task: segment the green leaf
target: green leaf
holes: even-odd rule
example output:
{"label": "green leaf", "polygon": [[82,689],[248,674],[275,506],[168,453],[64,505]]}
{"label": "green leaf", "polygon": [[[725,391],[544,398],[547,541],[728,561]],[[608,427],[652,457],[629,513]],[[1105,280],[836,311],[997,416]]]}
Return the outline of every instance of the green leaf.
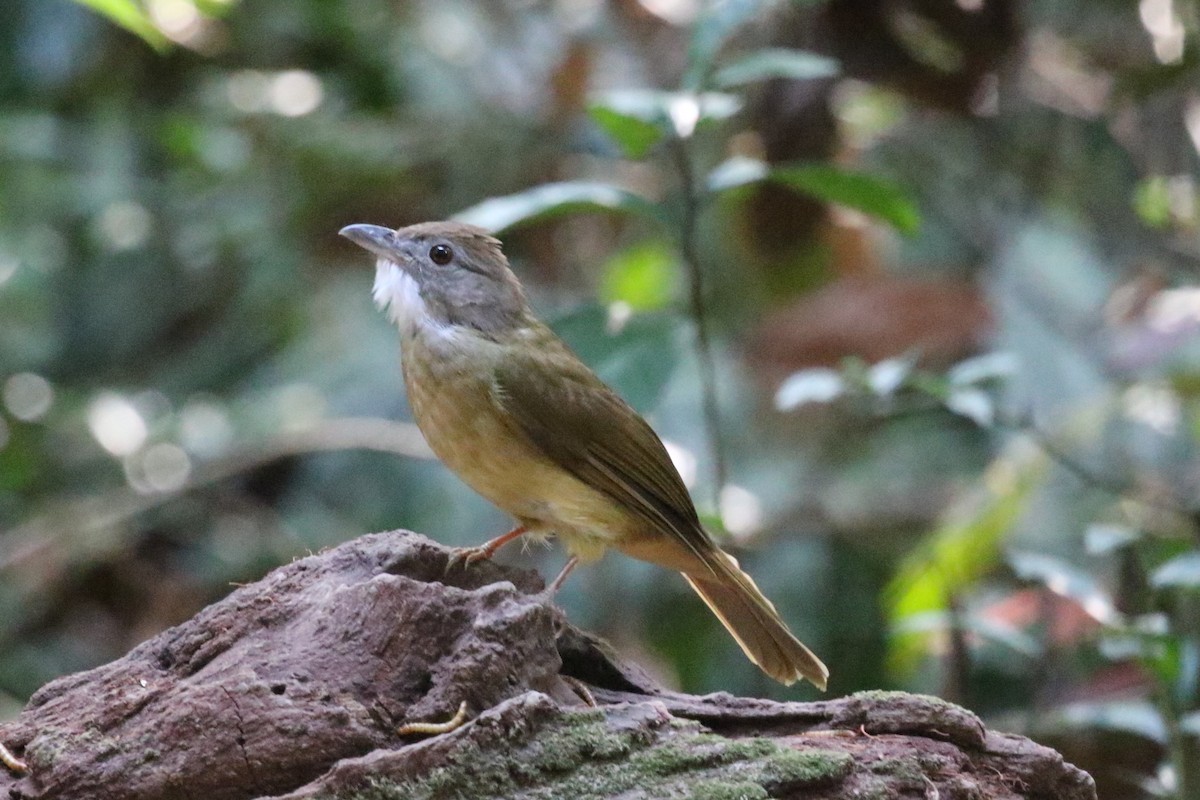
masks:
{"label": "green leaf", "polygon": [[542,185],[519,193],[485,200],[454,215],[455,220],[476,225],[495,233],[499,233],[525,223],[559,216],[579,211],[616,211],[662,220],[663,216],[658,205],[635,194],[608,184],[588,182],[563,182]]}
{"label": "green leaf", "polygon": [[1200,712],[1190,712],[1182,717],[1179,721],[1179,730],[1194,737],[1200,737]]}
{"label": "green leaf", "polygon": [[1171,203],[1167,178],[1160,176],[1151,176],[1138,183],[1134,190],[1132,202],[1133,207],[1139,218],[1150,228],[1163,229],[1169,226],[1171,219]]}
{"label": "green leaf", "polygon": [[600,297],[606,303],[623,302],[636,311],[660,310],[673,299],[679,282],[680,272],[678,262],[673,251],[659,241],[650,241],[626,249],[616,254],[605,264],[600,289]]}
{"label": "green leaf", "polygon": [[770,179],[825,201],[839,204],[882,219],[906,234],[914,233],[920,225],[919,212],[905,192],[893,183],[866,173],[846,170],[830,165],[814,164],[777,167],[771,171]]}
{"label": "green leaf", "polygon": [[776,409],[780,411],[789,411],[808,404],[832,402],[846,391],[847,385],[841,373],[829,368],[810,368],[795,373],[785,379],[776,392],[774,400]]}
{"label": "green leaf", "polygon": [[1000,563],[1002,542],[1025,507],[1031,490],[1045,463],[1039,459],[1017,464],[1007,457],[992,467],[988,494],[952,511],[951,518],[906,558],[884,593],[884,605],[894,634],[890,639],[888,660],[893,670],[908,672],[915,668],[929,641],[928,635],[903,631],[908,618],[946,610],[951,598],[962,593]]}
{"label": "green leaf", "polygon": [[141,4],[132,0],[76,0],[81,4],[90,8],[138,36],[159,51],[165,51],[169,45],[168,40],[154,24]]}
{"label": "green leaf", "polygon": [[1171,620],[1163,612],[1137,616],[1126,624],[1107,628],[1099,643],[1099,651],[1107,659],[1114,662],[1137,660],[1163,685],[1175,684],[1182,680],[1190,680],[1189,675],[1195,670],[1185,666],[1185,659],[1189,658],[1184,639],[1171,631]]}
{"label": "green leaf", "polygon": [[915,355],[910,354],[904,356],[882,360],[870,366],[867,375],[868,384],[872,392],[881,397],[890,397],[906,383],[916,367],[917,360]]}
{"label": "green leaf", "polygon": [[947,379],[952,386],[958,387],[973,386],[997,380],[1007,379],[1017,373],[1019,365],[1016,355],[1006,351],[994,351],[960,361],[951,368],[947,374]]}
{"label": "green leaf", "polygon": [[693,26],[688,55],[688,68],[682,85],[693,90],[704,88],[716,57],[729,36],[744,24],[764,6],[766,0],[717,0],[707,5],[706,10]]}
{"label": "green leaf", "polygon": [[721,163],[710,172],[707,179],[707,186],[710,191],[715,193],[741,187],[766,180],[771,175],[767,164],[759,160],[742,156],[736,156]]}
{"label": "green leaf", "polygon": [[1164,743],[1168,740],[1167,732],[1160,712],[1151,702],[1137,700],[1103,703],[1077,703],[1061,707],[1050,714],[1044,724],[1052,730],[1060,727],[1078,731],[1110,730],[1130,733],[1155,742]]}
{"label": "green leaf", "polygon": [[963,69],[965,54],[959,45],[944,33],[936,23],[922,15],[915,13],[897,13],[891,21],[890,32],[897,39],[907,55],[922,64],[948,75],[956,73]]}
{"label": "green leaf", "polygon": [[836,60],[806,51],[777,48],[769,48],[748,55],[718,70],[714,77],[714,84],[722,89],[770,79],[781,78],[795,80],[809,80],[836,76],[840,71],[840,65]]}
{"label": "green leaf", "polygon": [[195,6],[200,13],[205,16],[217,18],[224,16],[232,9],[237,0],[193,0]]}
{"label": "green leaf", "polygon": [[1031,659],[1044,657],[1045,649],[1037,638],[1008,623],[994,620],[984,614],[965,614],[963,621],[963,625],[967,632],[974,634],[984,640],[989,640]]}
{"label": "green leaf", "polygon": [[664,131],[662,126],[630,114],[620,112],[611,106],[599,104],[594,104],[589,107],[590,116],[619,147],[628,158],[639,159],[643,157],[663,138]]}
{"label": "green leaf", "polygon": [[1200,589],[1200,552],[1188,552],[1169,560],[1154,570],[1150,578],[1151,585],[1161,589],[1165,588]]}
{"label": "green leaf", "polygon": [[764,181],[782,184],[826,202],[838,204],[884,220],[906,234],[914,233],[919,228],[920,216],[915,205],[904,191],[894,183],[863,172],[852,171],[826,164],[799,164],[770,167],[756,160],[739,157],[725,162],[713,170],[708,177],[707,185],[711,192],[720,192]]}
{"label": "green leaf", "polygon": [[1138,530],[1123,525],[1096,523],[1089,526],[1085,533],[1085,550],[1090,555],[1103,555],[1124,549],[1138,541],[1141,535]]}
{"label": "green leaf", "polygon": [[688,92],[670,92],[646,89],[626,89],[598,95],[589,106],[589,114],[621,148],[629,157],[640,158],[666,134],[687,138],[696,127],[731,117],[741,109],[741,101],[735,95],[717,92],[692,93]]}
{"label": "green leaf", "polygon": [[1023,551],[1009,553],[1008,561],[1017,576],[1023,580],[1038,583],[1056,594],[1073,600],[1090,616],[1105,625],[1124,625],[1124,619],[1116,609],[1109,595],[1099,585],[1093,577],[1063,559],[1047,554]]}
{"label": "green leaf", "polygon": [[[1036,658],[1044,655],[1044,648],[1037,639],[1014,626],[1004,622],[999,622],[981,614],[968,613],[960,615],[959,621],[964,630],[977,636],[983,640],[989,640],[1027,657]],[[940,636],[950,628],[954,617],[946,611],[936,611],[911,616],[892,628],[892,634],[902,636],[911,634],[934,635]]]}
{"label": "green leaf", "polygon": [[980,389],[968,386],[954,389],[947,395],[944,401],[944,405],[948,410],[973,422],[981,428],[990,428],[995,420],[995,405],[991,395]]}

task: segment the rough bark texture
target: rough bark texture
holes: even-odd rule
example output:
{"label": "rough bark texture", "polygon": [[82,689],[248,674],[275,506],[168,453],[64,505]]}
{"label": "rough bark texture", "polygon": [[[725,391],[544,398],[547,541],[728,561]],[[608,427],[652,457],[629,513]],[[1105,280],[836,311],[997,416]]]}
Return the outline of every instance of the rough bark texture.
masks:
{"label": "rough bark texture", "polygon": [[[896,693],[868,693],[818,703],[781,703],[723,695],[687,696],[658,688],[635,668],[616,661],[591,637],[569,626],[538,593],[542,580],[532,573],[487,563],[447,569],[449,550],[415,533],[374,534],[281,568],[105,666],[55,681],[38,691],[18,719],[0,727],[0,740],[23,756],[31,768],[27,776],[0,775],[0,797],[25,800],[168,800],[464,798],[768,798],[1095,798],[1092,780],[1053,751],[1021,738],[987,731],[972,713],[936,699]],[[450,719],[464,700],[473,720],[453,732],[425,738],[397,736],[401,723]],[[578,682],[588,684],[597,706],[582,703]]]}

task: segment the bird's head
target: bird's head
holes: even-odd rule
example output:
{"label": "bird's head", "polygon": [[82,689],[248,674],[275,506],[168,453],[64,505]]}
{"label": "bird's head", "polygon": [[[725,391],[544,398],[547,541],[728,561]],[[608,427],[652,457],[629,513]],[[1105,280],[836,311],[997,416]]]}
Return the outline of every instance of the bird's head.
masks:
{"label": "bird's head", "polygon": [[341,229],[340,234],[376,256],[376,275],[373,292],[376,304],[401,326],[431,325],[441,328],[466,327],[492,336],[527,324],[529,309],[523,290],[501,250],[500,242],[481,228],[457,222],[428,222],[397,229],[368,224],[354,224]]}

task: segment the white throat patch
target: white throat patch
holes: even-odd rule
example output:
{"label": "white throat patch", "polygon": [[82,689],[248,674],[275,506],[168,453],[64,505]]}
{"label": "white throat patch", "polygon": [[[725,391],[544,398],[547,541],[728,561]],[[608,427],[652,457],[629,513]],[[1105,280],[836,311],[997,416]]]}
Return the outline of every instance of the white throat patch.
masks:
{"label": "white throat patch", "polygon": [[380,258],[376,263],[376,274],[372,293],[375,304],[382,310],[386,311],[390,319],[404,328],[429,322],[426,305],[420,294],[418,285],[415,280],[392,261]]}
{"label": "white throat patch", "polygon": [[389,318],[396,323],[404,335],[412,335],[419,331],[443,340],[457,340],[458,331],[455,326],[444,323],[430,315],[426,304],[420,294],[418,282],[393,262],[382,258],[376,261],[376,276],[372,292],[375,303],[381,310],[385,310]]}

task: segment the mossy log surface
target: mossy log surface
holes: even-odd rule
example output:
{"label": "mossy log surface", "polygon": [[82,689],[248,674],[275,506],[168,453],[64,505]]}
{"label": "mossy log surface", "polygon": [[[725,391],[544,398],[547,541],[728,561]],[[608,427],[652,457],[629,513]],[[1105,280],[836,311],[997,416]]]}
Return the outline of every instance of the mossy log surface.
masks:
{"label": "mossy log surface", "polygon": [[[746,798],[891,798],[1092,800],[1096,792],[1089,776],[1028,739],[987,730],[973,713],[936,699],[897,693],[866,693],[822,702],[782,703],[723,695],[689,696],[659,688],[636,668],[617,661],[593,638],[569,625],[543,595],[537,574],[491,563],[448,569],[450,550],[418,535],[399,531],[370,535],[278,569],[110,664],[54,681],[40,690],[17,719],[0,726],[0,740],[27,762],[27,775],[0,774],[0,797],[21,800],[244,800],[248,798],[374,800],[437,798]],[[397,735],[400,724],[450,719],[465,701],[470,721],[451,732],[425,737]],[[591,691],[594,707],[580,700]]]}

